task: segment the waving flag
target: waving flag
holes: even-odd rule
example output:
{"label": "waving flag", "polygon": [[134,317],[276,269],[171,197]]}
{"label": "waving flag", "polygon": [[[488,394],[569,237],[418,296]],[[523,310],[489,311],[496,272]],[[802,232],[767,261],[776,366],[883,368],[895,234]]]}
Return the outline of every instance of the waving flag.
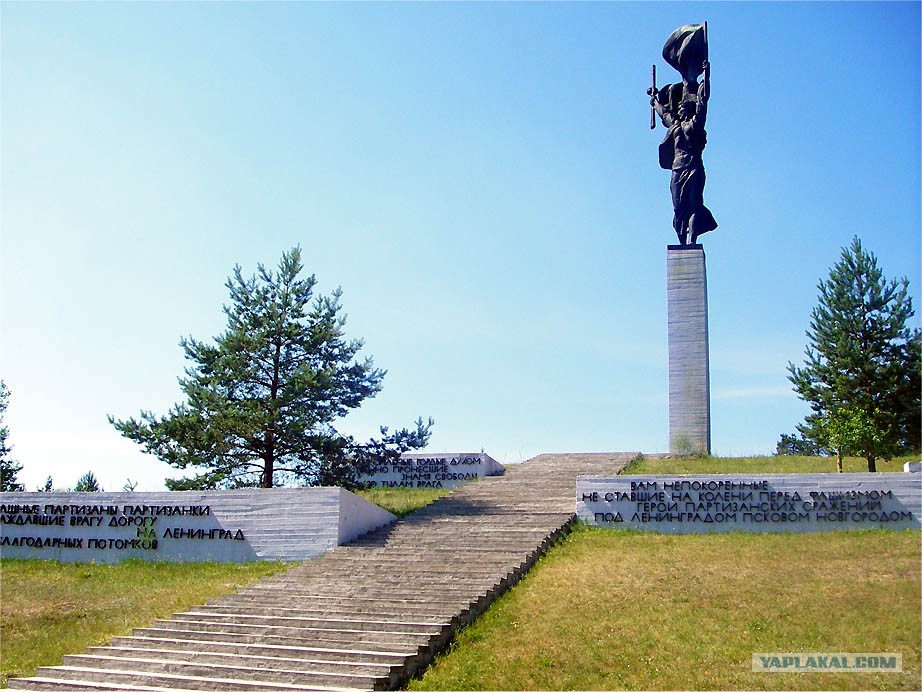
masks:
{"label": "waving flag", "polygon": [[667,40],[662,51],[663,58],[689,81],[697,79],[702,74],[702,65],[708,58],[708,49],[707,38],[704,24],[682,26],[674,31]]}

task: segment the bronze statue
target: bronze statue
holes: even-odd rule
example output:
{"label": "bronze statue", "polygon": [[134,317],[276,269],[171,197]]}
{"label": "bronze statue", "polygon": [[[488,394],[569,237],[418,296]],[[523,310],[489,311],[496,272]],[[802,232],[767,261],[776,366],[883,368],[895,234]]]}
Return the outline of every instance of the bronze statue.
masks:
{"label": "bronze statue", "polygon": [[[694,245],[702,234],[717,228],[717,223],[703,201],[705,178],[702,156],[706,143],[705,127],[710,89],[710,66],[708,58],[707,29],[706,24],[679,27],[669,38],[663,48],[663,58],[682,75],[682,83],[666,85],[658,90],[655,83],[655,64],[653,70],[653,87],[647,91],[651,98],[651,129],[656,127],[653,113],[658,114],[668,133],[659,148],[659,162],[661,167],[672,171],[670,187],[674,210],[673,225],[681,245]],[[697,80],[703,76],[703,82]]]}

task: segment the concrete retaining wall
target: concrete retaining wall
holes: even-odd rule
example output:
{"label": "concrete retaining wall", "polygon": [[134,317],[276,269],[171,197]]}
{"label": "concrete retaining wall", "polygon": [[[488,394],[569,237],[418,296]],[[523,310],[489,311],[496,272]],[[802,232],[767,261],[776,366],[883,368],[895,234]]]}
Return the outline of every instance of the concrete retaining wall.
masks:
{"label": "concrete retaining wall", "polygon": [[577,514],[580,520],[598,526],[652,530],[665,533],[746,532],[802,532],[878,528],[893,529],[922,528],[922,479],[918,473],[850,473],[846,474],[792,474],[726,475],[579,477],[577,481]]}
{"label": "concrete retaining wall", "polygon": [[392,521],[396,518],[388,512],[339,487],[318,488],[284,488],[219,491],[64,493],[0,493],[0,555],[12,558],[52,559],[67,562],[115,562],[130,558],[158,561],[198,562],[203,561],[236,562],[259,560],[303,561]]}
{"label": "concrete retaining wall", "polygon": [[376,487],[441,488],[454,488],[464,483],[486,476],[502,475],[505,467],[485,453],[446,453],[436,454],[412,453],[402,455],[399,461],[387,464],[382,464],[371,473],[359,479]]}

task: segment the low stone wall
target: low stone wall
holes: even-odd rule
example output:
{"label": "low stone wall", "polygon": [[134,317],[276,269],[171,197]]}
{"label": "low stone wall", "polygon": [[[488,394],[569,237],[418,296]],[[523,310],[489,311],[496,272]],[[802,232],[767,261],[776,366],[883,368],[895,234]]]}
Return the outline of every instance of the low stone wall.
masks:
{"label": "low stone wall", "polygon": [[598,526],[652,530],[665,533],[746,532],[802,532],[878,528],[893,529],[922,528],[922,479],[919,474],[899,473],[851,473],[847,474],[774,474],[752,475],[625,476],[614,477],[582,476],[577,479],[577,514],[580,520]]}
{"label": "low stone wall", "polygon": [[381,464],[370,473],[360,478],[360,482],[367,483],[372,487],[441,488],[454,488],[464,483],[486,476],[502,475],[505,467],[485,453],[446,453],[436,454],[412,453],[402,455],[399,460],[391,463]]}
{"label": "low stone wall", "polygon": [[321,554],[374,529],[395,521],[394,515],[339,487],[283,488],[221,491],[62,493],[0,493],[0,553],[3,557],[59,560],[66,562],[115,562],[130,558],[155,561],[207,562],[238,562],[260,560],[302,561]]}

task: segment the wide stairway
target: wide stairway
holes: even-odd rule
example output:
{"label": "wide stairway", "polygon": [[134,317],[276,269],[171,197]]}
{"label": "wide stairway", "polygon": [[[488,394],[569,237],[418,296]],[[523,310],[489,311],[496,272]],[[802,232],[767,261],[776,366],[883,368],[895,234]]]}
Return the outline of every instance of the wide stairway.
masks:
{"label": "wide stairway", "polygon": [[9,688],[41,690],[213,690],[246,691],[395,689],[428,664],[435,654],[504,591],[517,582],[542,553],[575,522],[575,483],[577,475],[615,475],[629,462],[633,454],[563,454],[541,456],[508,468],[504,476],[487,478],[466,485],[400,521],[317,558],[237,592],[113,640],[108,647],[93,647],[83,654],[66,656],[61,666],[39,668],[33,678],[9,679]]}

